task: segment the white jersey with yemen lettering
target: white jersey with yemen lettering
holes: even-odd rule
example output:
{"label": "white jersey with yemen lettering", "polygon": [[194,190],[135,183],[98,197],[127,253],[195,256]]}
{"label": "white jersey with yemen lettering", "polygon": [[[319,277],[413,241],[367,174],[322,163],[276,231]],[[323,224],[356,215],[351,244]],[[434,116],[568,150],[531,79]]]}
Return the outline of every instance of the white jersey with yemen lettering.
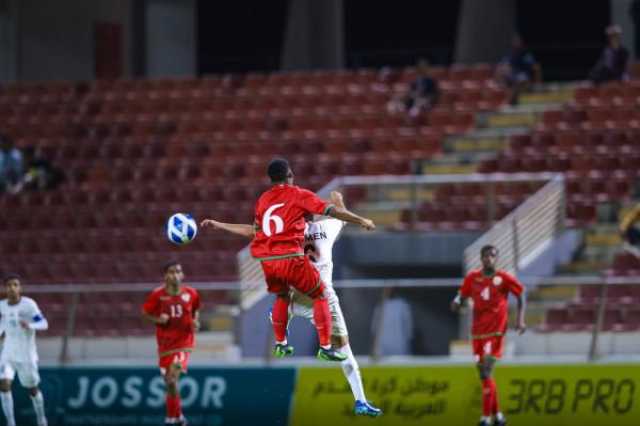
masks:
{"label": "white jersey with yemen lettering", "polygon": [[[313,253],[309,252],[313,265],[319,272],[321,279],[326,286],[325,293],[332,318],[332,336],[347,336],[348,332],[345,320],[340,305],[339,299],[333,287],[332,275],[333,271],[332,250],[335,242],[346,223],[337,219],[330,218],[324,220],[308,223],[305,232],[305,251],[307,253],[309,244],[313,247]],[[305,318],[313,322],[313,300],[304,295],[292,289],[292,302],[289,306],[290,315]]]}
{"label": "white jersey with yemen lettering", "polygon": [[314,265],[318,270],[324,283],[329,286],[332,286],[332,273],[333,269],[332,252],[334,244],[346,223],[340,220],[333,218],[307,223],[305,230],[305,246],[312,244],[314,248],[315,253],[312,260]]}
{"label": "white jersey with yemen lettering", "polygon": [[[38,362],[38,357],[35,340],[36,328],[40,328],[34,324],[43,325],[46,329],[46,322],[36,302],[29,297],[21,296],[20,301],[14,305],[10,305],[6,299],[0,301],[0,330],[5,336],[0,357],[0,363],[4,363],[9,361],[16,362]],[[29,324],[29,329],[26,330],[20,325],[20,321],[24,321]]]}

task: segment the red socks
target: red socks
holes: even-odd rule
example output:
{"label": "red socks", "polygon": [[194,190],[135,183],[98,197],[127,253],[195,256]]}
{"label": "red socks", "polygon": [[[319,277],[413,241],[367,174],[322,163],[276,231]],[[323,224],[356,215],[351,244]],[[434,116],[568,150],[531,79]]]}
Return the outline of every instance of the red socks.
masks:
{"label": "red socks", "polygon": [[180,419],[182,415],[181,406],[181,401],[179,395],[172,396],[168,394],[166,396],[166,414],[167,418],[174,419]]}
{"label": "red socks", "polygon": [[491,378],[482,380],[483,408],[483,417],[487,417],[491,416],[491,412],[493,401],[493,393],[491,384],[492,380]]}
{"label": "red socks", "polygon": [[286,339],[286,332],[288,319],[288,315],[289,297],[276,297],[275,301],[272,307],[272,325],[276,342],[277,343],[284,342]]}
{"label": "red socks", "polygon": [[[313,306],[313,313],[314,323],[318,334],[320,346],[326,347],[331,345],[332,321],[328,304],[327,299],[322,297],[314,299]],[[276,343],[283,342],[286,340],[286,330],[288,319],[288,313],[289,299],[282,297],[276,297],[272,309],[271,319]]]}
{"label": "red socks", "polygon": [[494,378],[489,378],[482,381],[483,401],[483,416],[487,416],[486,417],[497,414],[499,411],[499,407],[497,391],[497,387]]}
{"label": "red socks", "polygon": [[330,340],[332,328],[332,320],[327,300],[327,299],[323,297],[321,298],[315,298],[313,306],[313,313],[314,323],[318,334],[320,346],[325,347],[332,345]]}
{"label": "red socks", "polygon": [[497,391],[497,387],[494,379],[490,378],[490,382],[492,390],[492,414],[495,415],[499,412],[500,412],[499,407],[498,396]]}

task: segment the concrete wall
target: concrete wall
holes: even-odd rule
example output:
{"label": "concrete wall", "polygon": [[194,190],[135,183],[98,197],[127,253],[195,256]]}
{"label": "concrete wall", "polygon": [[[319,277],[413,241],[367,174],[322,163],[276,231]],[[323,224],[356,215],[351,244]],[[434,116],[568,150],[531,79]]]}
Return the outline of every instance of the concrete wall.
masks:
{"label": "concrete wall", "polygon": [[0,0],[0,82],[5,81],[13,81],[16,79],[17,67],[17,53],[16,30],[15,22],[13,18],[17,9],[17,4],[16,0]]}
{"label": "concrete wall", "polygon": [[322,1],[308,0],[290,0],[281,65],[284,70],[323,68],[328,69],[341,69],[344,65],[344,47],[345,43],[344,28],[344,11],[343,0],[326,0]]}
{"label": "concrete wall", "polygon": [[146,75],[150,77],[179,76],[194,76],[197,72],[197,34],[196,21],[197,5],[195,0],[185,0],[181,1],[169,0],[147,0],[147,5],[145,19],[145,25]]}
{"label": "concrete wall", "polygon": [[463,0],[459,11],[458,28],[455,52],[455,63],[497,62],[503,56],[510,46],[511,38],[515,31],[516,17],[516,0]]}
{"label": "concrete wall", "polygon": [[[611,6],[611,23],[620,25],[623,29],[622,44],[627,47],[633,56],[635,43],[640,42],[640,40],[635,40],[634,25],[629,13],[632,0],[615,0],[610,2]],[[604,34],[604,27],[602,30],[603,36],[603,40],[605,39]]]}
{"label": "concrete wall", "polygon": [[53,2],[44,2],[37,0],[20,0],[16,18],[18,38],[18,55],[17,77],[21,80],[57,80],[62,79],[85,80],[94,78],[94,38],[93,25],[95,21],[105,21],[121,24],[123,29],[124,59],[124,74],[129,76],[131,68],[131,50],[130,12],[132,0],[64,0]]}

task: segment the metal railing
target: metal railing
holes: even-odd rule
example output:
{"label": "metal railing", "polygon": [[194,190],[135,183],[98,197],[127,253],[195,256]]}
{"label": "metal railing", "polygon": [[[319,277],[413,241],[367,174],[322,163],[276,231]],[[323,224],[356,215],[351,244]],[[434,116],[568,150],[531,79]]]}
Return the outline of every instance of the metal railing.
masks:
{"label": "metal railing", "polygon": [[479,253],[482,246],[489,244],[496,246],[500,253],[500,257],[504,268],[512,272],[516,272],[530,263],[542,251],[564,230],[565,208],[565,191],[564,178],[562,174],[557,174],[546,177],[551,180],[542,188],[530,197],[512,212],[495,224],[464,251],[464,263],[466,271],[480,267]]}
{"label": "metal railing", "polygon": [[[637,316],[640,306],[628,300],[620,303],[614,290],[621,285],[640,287],[640,277],[612,277],[600,275],[552,277],[518,276],[523,283],[535,282],[536,286],[528,293],[527,320],[530,330],[525,338],[508,338],[511,348],[508,356],[517,357],[524,355],[538,357],[577,356],[587,360],[595,360],[610,356],[627,356],[640,351],[639,328],[621,329],[612,327],[606,316],[610,310],[621,312],[633,311]],[[52,327],[56,327],[60,332],[44,334],[52,337],[46,346],[41,340],[44,358],[64,363],[97,357],[101,359],[141,357],[141,346],[153,353],[153,325],[141,322],[140,307],[146,294],[158,284],[150,283],[145,285],[49,285],[24,287],[27,294],[39,302]],[[398,297],[407,301],[414,318],[415,330],[413,334],[433,337],[431,333],[438,333],[454,320],[451,314],[445,315],[448,304],[462,282],[462,278],[337,280],[334,284],[340,297],[353,344],[359,354],[370,355],[373,361],[386,356],[384,349],[386,340],[392,335],[383,325],[394,321],[384,319],[385,309],[375,316],[376,307],[384,307],[391,298]],[[242,319],[237,305],[232,306],[237,312],[230,316],[217,310],[227,305],[216,306],[211,298],[219,297],[213,293],[203,293],[203,325],[210,331],[222,331],[227,336],[224,344],[219,340],[207,342],[200,337],[199,354],[206,357],[223,357],[230,352],[221,347],[226,344],[240,361],[239,355],[231,346],[240,341],[240,335],[232,336],[232,329],[239,333]],[[593,320],[579,329],[565,329],[555,324],[555,330],[545,327],[550,310],[590,310]],[[468,308],[460,319],[461,329],[450,329],[449,342],[452,356],[467,356],[469,352],[468,327],[471,313]],[[120,333],[79,334],[73,331],[88,326],[82,322],[108,318],[109,327],[117,326]],[[203,291],[227,291],[237,295],[238,282],[197,283],[193,286]],[[105,336],[109,342],[109,351],[101,351],[92,344],[104,345]],[[138,330],[126,330],[127,324],[131,324],[131,316],[136,318]],[[409,356],[425,356],[424,349],[415,349]],[[270,335],[270,327],[266,318],[260,326]],[[59,311],[52,311],[51,299],[54,294]],[[224,320],[226,328],[210,327]],[[115,299],[132,306],[124,310]],[[585,301],[586,289],[591,296],[591,300]]]}
{"label": "metal railing", "polygon": [[[317,192],[320,197],[326,198],[332,190],[363,186],[373,189],[396,186],[405,187],[413,194],[405,207],[415,212],[421,202],[417,196],[418,188],[427,185],[457,184],[494,184],[500,182],[551,182],[528,200],[510,216],[511,226],[525,226],[521,231],[508,233],[509,235],[523,238],[522,242],[516,243],[517,249],[511,253],[520,253],[524,256],[533,254],[538,238],[528,225],[538,217],[545,218],[558,214],[555,223],[561,230],[564,217],[564,207],[553,210],[549,208],[549,203],[536,207],[537,203],[542,203],[548,198],[564,203],[564,194],[563,175],[554,173],[482,174],[475,173],[463,175],[459,174],[428,175],[418,175],[346,176],[335,178]],[[260,264],[252,258],[248,246],[240,251],[237,256],[242,292],[242,308],[247,309],[267,294]],[[488,210],[490,217],[495,210],[492,206],[496,198],[489,185]],[[486,238],[496,240],[495,235],[502,233],[505,225],[501,224],[494,230],[495,234],[489,234]],[[515,240],[510,237],[505,243],[513,245]],[[501,256],[510,257],[507,249]],[[501,241],[499,247],[504,250],[506,246]],[[530,210],[533,214],[523,213]],[[473,256],[477,257],[477,249]],[[465,259],[473,260],[465,255]],[[518,219],[515,223],[513,217]]]}

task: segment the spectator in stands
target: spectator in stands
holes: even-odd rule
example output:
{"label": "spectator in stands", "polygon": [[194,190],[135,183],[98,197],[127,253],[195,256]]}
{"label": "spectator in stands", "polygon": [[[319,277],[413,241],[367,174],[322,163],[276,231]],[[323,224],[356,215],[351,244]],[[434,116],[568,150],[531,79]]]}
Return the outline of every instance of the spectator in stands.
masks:
{"label": "spectator in stands", "polygon": [[24,174],[19,182],[15,186],[15,192],[23,189],[34,190],[42,190],[53,189],[62,181],[64,176],[62,171],[52,166],[50,162],[39,155],[35,147],[30,146],[23,149],[23,154]]}
{"label": "spectator in stands", "polygon": [[626,251],[640,258],[640,203],[638,203],[622,217],[619,227],[620,234],[624,242],[623,247]]}
{"label": "spectator in stands", "polygon": [[510,97],[510,103],[515,106],[518,103],[520,94],[531,89],[532,83],[539,83],[541,80],[541,68],[532,53],[525,45],[520,35],[515,34],[512,39],[511,49],[507,55],[501,60],[496,69],[497,79],[503,84],[511,90]]}
{"label": "spectator in stands", "polygon": [[23,157],[21,151],[15,147],[12,140],[7,136],[3,134],[0,134],[0,192],[7,191],[14,192],[16,185],[20,180],[23,174]]}
{"label": "spectator in stands", "polygon": [[434,78],[430,76],[429,64],[426,60],[422,59],[417,63],[418,76],[411,84],[407,93],[393,99],[389,103],[388,108],[391,113],[406,112],[412,117],[415,117],[426,111],[430,110],[437,102],[439,94],[439,90],[437,82]]}
{"label": "spectator in stands", "polygon": [[372,321],[372,330],[373,334],[379,333],[377,344],[376,353],[382,356],[401,355],[412,355],[411,344],[413,333],[413,321],[411,307],[407,301],[398,294],[397,289],[393,288],[385,288],[388,296],[383,303],[375,308]]}
{"label": "spectator in stands", "polygon": [[622,31],[619,25],[610,25],[606,30],[608,40],[608,44],[603,50],[596,64],[592,69],[589,75],[589,79],[595,84],[605,83],[604,82],[616,80],[620,81],[628,79],[628,72],[629,52],[621,43],[621,37]]}

